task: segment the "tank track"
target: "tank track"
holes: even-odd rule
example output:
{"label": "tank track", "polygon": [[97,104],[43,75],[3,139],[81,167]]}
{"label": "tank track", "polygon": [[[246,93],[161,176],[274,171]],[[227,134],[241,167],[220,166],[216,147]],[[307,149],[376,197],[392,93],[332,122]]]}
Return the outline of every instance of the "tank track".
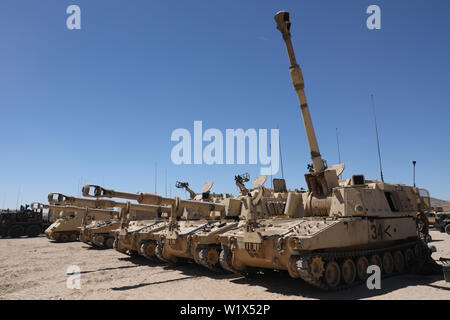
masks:
{"label": "tank track", "polygon": [[158,242],[155,248],[155,255],[160,261],[165,262],[171,264],[175,263],[177,261],[171,261],[165,258],[164,259],[163,252],[163,244],[160,242]]}
{"label": "tank track", "polygon": [[413,263],[405,268],[403,272],[394,272],[387,274],[382,271],[382,278],[385,278],[397,275],[407,271],[432,274],[440,273],[442,272],[439,266],[431,257],[430,251],[425,243],[421,240],[414,241],[392,246],[375,249],[369,249],[341,251],[312,252],[304,255],[292,256],[289,264],[297,269],[288,271],[290,274],[299,277],[309,284],[320,289],[327,291],[336,291],[343,290],[365,283],[357,277],[351,284],[342,284],[342,281],[337,287],[331,287],[324,281],[324,274],[317,280],[311,273],[310,263],[313,257],[320,257],[326,263],[350,258],[353,259],[363,256],[368,257],[375,254],[381,255],[388,251],[401,250],[419,248],[419,256],[416,251]]}
{"label": "tank track", "polygon": [[243,275],[243,273],[233,268],[231,261],[232,259],[232,253],[229,247],[224,245],[222,245],[222,250],[220,251],[219,260],[220,266],[225,270],[239,275]]}
{"label": "tank track", "polygon": [[[115,238],[107,234],[103,234],[99,233],[100,234],[95,234],[91,236],[89,240],[86,243],[90,245],[95,248],[106,248],[108,249],[115,248],[114,245]],[[98,237],[102,237],[104,239],[100,242],[98,239]]]}
{"label": "tank track", "polygon": [[50,238],[56,242],[73,242],[78,241],[80,236],[79,233],[75,232],[55,232],[54,238]]}
{"label": "tank track", "polygon": [[116,237],[113,243],[113,249],[114,249],[119,252],[123,254],[127,254],[127,250],[123,250],[119,248],[118,247],[118,241],[119,241],[117,237]]}

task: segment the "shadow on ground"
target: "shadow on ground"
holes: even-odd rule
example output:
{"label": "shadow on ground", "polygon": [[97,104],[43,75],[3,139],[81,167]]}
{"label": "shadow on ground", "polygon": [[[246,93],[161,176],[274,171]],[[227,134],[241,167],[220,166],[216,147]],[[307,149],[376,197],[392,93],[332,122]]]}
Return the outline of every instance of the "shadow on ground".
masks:
{"label": "shadow on ground", "polygon": [[150,260],[138,255],[120,257],[119,260],[132,263],[132,265],[98,269],[96,270],[84,271],[80,273],[89,273],[122,269],[135,268],[144,266],[153,267],[162,267],[162,270],[157,273],[165,274],[169,271],[180,272],[185,277],[176,276],[172,279],[150,282],[141,283],[119,287],[114,287],[110,290],[119,291],[132,290],[138,288],[151,286],[166,283],[175,282],[204,277],[220,280],[227,279],[232,283],[247,286],[256,286],[263,287],[268,292],[284,295],[286,298],[303,297],[317,299],[361,299],[381,296],[397,290],[411,286],[428,286],[436,289],[450,291],[450,286],[437,284],[435,283],[443,279],[443,275],[426,276],[411,274],[405,274],[382,279],[381,284],[382,289],[376,290],[370,290],[366,287],[365,283],[357,285],[349,289],[333,292],[325,292],[311,286],[300,279],[292,279],[286,271],[277,271],[267,270],[263,272],[253,273],[245,277],[240,275],[225,273],[216,273],[206,268],[189,261],[180,261],[176,264],[169,264],[156,260]]}
{"label": "shadow on ground", "polygon": [[166,270],[176,270],[180,271],[189,278],[200,277],[208,277],[216,279],[229,279],[233,283],[250,286],[257,286],[264,287],[269,292],[283,295],[287,298],[292,297],[304,297],[316,299],[361,299],[374,297],[386,294],[393,291],[411,286],[429,286],[438,289],[450,291],[450,284],[448,287],[434,284],[434,283],[443,279],[443,275],[437,275],[427,276],[411,274],[404,274],[382,279],[381,282],[381,289],[370,290],[366,287],[365,283],[359,284],[351,288],[334,292],[325,292],[308,284],[300,279],[292,279],[286,271],[275,271],[269,270],[257,273],[253,273],[245,277],[239,275],[226,273],[218,274],[195,264],[189,263],[181,265],[168,265],[163,268]]}
{"label": "shadow on ground", "polygon": [[379,296],[403,288],[410,286],[431,286],[440,289],[450,291],[450,287],[439,286],[432,283],[442,280],[442,275],[428,276],[424,276],[408,274],[391,277],[381,280],[381,289],[377,290],[370,290],[366,287],[365,283],[359,284],[351,288],[344,290],[332,292],[325,292],[313,287],[299,279],[293,279],[285,272],[268,272],[270,273],[252,275],[251,277],[244,277],[231,281],[235,283],[253,286],[260,286],[265,287],[268,292],[282,294],[287,296],[299,296],[317,299],[361,299]]}

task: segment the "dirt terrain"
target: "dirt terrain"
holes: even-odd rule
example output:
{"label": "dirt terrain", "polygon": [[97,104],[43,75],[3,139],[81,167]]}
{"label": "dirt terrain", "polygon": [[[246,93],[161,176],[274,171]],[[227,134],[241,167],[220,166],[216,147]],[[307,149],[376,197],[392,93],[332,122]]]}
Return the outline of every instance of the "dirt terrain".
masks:
{"label": "dirt terrain", "polygon": [[[65,243],[53,243],[43,236],[38,238],[0,239],[0,299],[268,299],[272,300],[277,299],[450,299],[450,284],[443,281],[443,275],[433,276],[403,275],[382,280],[381,290],[368,290],[364,284],[345,291],[326,293],[311,287],[299,280],[292,280],[286,272],[277,272],[245,278],[234,275],[216,275],[201,267],[194,264],[187,264],[175,266],[153,263],[139,257],[133,258],[121,254],[114,250],[101,250],[93,249],[81,242]],[[436,259],[442,256],[450,258],[450,235],[432,231],[433,243],[438,251],[432,255]],[[66,288],[67,268],[71,265],[78,265],[81,270],[81,289]]]}

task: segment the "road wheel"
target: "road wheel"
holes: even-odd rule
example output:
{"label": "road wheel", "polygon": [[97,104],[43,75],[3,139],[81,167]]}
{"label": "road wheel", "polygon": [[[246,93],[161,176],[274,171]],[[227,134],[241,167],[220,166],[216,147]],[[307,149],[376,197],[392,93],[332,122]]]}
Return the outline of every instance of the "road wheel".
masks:
{"label": "road wheel", "polygon": [[219,260],[221,267],[225,270],[232,272],[234,272],[233,268],[232,267],[232,254],[228,247],[224,246],[223,246],[219,256]]}
{"label": "road wheel", "polygon": [[70,241],[77,241],[78,237],[78,235],[74,233],[70,235]]}
{"label": "road wheel", "polygon": [[199,256],[200,252],[200,250],[202,249],[198,248],[194,251],[193,257],[196,264],[201,265],[200,258]]}
{"label": "road wheel", "polygon": [[410,249],[406,249],[404,253],[406,267],[409,268],[414,264],[415,258],[413,250],[409,248]]}
{"label": "road wheel", "polygon": [[449,236],[450,234],[450,224],[448,224],[447,226],[446,224],[445,231]]}
{"label": "road wheel", "polygon": [[405,268],[405,259],[403,253],[399,250],[398,250],[394,252],[394,262],[395,270],[398,272],[403,272]]}
{"label": "road wheel", "polygon": [[212,270],[217,270],[219,267],[220,262],[219,261],[219,256],[220,254],[216,247],[209,247],[208,248],[204,248],[199,251],[199,258],[200,264]]}
{"label": "road wheel", "polygon": [[114,238],[110,237],[107,237],[104,242],[104,245],[105,247],[111,249],[109,248],[113,248]]}
{"label": "road wheel", "polygon": [[8,234],[10,237],[15,238],[23,236],[24,232],[24,228],[22,226],[18,225],[14,225],[9,229]]}
{"label": "road wheel", "polygon": [[104,245],[104,241],[105,241],[104,237],[101,235],[97,235],[99,234],[92,236],[92,242],[96,245],[100,247]]}
{"label": "road wheel", "polygon": [[29,237],[35,237],[39,235],[41,231],[40,227],[37,225],[31,225],[27,227],[26,231],[26,235]]}
{"label": "road wheel", "polygon": [[394,270],[394,260],[392,254],[389,252],[385,252],[383,255],[383,261],[382,263],[384,272],[387,274],[392,274]]}
{"label": "road wheel", "polygon": [[164,262],[173,262],[168,260],[163,256],[163,244],[160,242],[158,242],[155,248],[155,254],[158,259]]}
{"label": "road wheel", "polygon": [[66,234],[61,234],[59,238],[59,241],[63,242],[67,242],[69,240],[69,236]]}
{"label": "road wheel", "polygon": [[371,265],[376,265],[380,268],[380,272],[381,271],[383,267],[382,262],[382,260],[380,256],[376,254],[371,256],[370,261]]}
{"label": "road wheel", "polygon": [[356,266],[357,268],[357,274],[359,279],[363,281],[367,279],[368,275],[367,273],[367,269],[369,265],[369,261],[368,260],[365,256],[362,256],[358,258]]}
{"label": "road wheel", "polygon": [[341,270],[342,278],[345,284],[350,285],[355,281],[356,275],[357,273],[355,264],[352,259],[346,259],[341,265]]}
{"label": "road wheel", "polygon": [[327,265],[325,269],[325,280],[327,284],[330,288],[335,288],[339,285],[341,278],[341,272],[339,266],[335,261],[330,261]]}
{"label": "road wheel", "polygon": [[121,243],[118,238],[115,238],[113,246],[113,248],[117,251],[121,253],[126,254],[127,250],[125,249]]}
{"label": "road wheel", "polygon": [[156,245],[155,242],[147,241],[145,241],[141,243],[140,247],[140,251],[139,253],[143,256],[148,259],[153,260],[155,256],[155,249]]}
{"label": "road wheel", "polygon": [[418,243],[414,246],[414,256],[420,261],[425,253],[423,245],[422,245]]}

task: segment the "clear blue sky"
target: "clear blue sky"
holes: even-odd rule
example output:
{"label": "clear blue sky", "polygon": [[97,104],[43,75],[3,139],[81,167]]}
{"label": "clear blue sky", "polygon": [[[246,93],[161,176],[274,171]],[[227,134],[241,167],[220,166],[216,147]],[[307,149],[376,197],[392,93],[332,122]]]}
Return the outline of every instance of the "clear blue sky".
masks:
{"label": "clear blue sky", "polygon": [[[39,1],[1,0],[0,5],[0,206],[15,208],[19,194],[19,203],[45,200],[49,191],[78,195],[81,184],[89,183],[132,192],[144,191],[153,192],[155,188],[155,163],[158,164],[158,193],[165,194],[165,170],[174,195],[185,195],[173,187],[176,180],[188,180],[193,189],[200,190],[204,181],[215,180],[214,192],[237,192],[233,178],[235,174],[248,171],[253,178],[259,174],[259,166],[241,165],[173,165],[170,160],[171,132],[177,128],[193,129],[193,120],[202,120],[204,128],[280,128],[285,177],[289,188],[306,186],[303,177],[310,159],[296,96],[289,79],[287,54],[272,16],[279,10],[290,10],[294,47],[305,78],[307,96],[321,151],[328,164],[338,163],[335,131],[338,127],[342,158],[347,167],[343,177],[362,172],[369,178],[379,178],[376,143],[370,100],[371,92],[375,95],[385,180],[394,183],[412,184],[412,159],[417,161],[417,184],[430,190],[432,196],[450,200],[450,79],[450,1],[364,1],[161,1],[45,0]],[[75,3],[81,7],[82,30],[66,29],[66,7]],[[375,3],[381,7],[382,30],[366,29],[366,7]]]}

